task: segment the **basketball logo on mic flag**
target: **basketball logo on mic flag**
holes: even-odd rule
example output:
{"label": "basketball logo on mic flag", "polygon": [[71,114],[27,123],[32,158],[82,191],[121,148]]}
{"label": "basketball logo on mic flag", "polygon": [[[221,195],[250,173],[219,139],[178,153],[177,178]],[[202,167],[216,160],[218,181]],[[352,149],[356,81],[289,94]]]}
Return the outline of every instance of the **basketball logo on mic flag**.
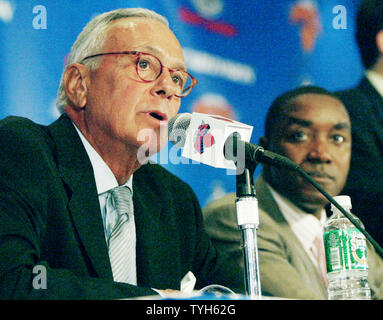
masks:
{"label": "basketball logo on mic flag", "polygon": [[204,153],[204,149],[207,148],[211,147],[214,143],[215,140],[213,135],[210,132],[209,134],[210,126],[207,122],[205,124],[203,120],[200,126],[199,125],[197,131],[195,134],[194,142],[194,146],[195,150],[201,154]]}
{"label": "basketball logo on mic flag", "polygon": [[215,167],[235,170],[236,166],[234,162],[225,158],[223,152],[226,139],[234,132],[239,133],[242,138],[242,140],[248,142],[250,139],[253,127],[227,118],[215,115],[193,112],[187,132],[182,154],[183,157]]}

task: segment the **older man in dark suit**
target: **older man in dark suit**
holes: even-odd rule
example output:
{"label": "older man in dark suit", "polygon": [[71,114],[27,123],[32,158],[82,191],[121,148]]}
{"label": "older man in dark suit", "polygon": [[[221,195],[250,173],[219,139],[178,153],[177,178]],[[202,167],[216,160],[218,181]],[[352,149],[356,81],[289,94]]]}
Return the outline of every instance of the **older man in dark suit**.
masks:
{"label": "older man in dark suit", "polygon": [[180,280],[190,271],[197,277],[197,288],[218,280],[220,275],[225,275],[220,258],[203,230],[202,216],[198,202],[190,187],[158,165],[145,163],[150,155],[160,150],[166,141],[166,135],[167,121],[178,113],[181,98],[189,94],[196,81],[187,71],[180,44],[168,27],[166,19],[151,11],[143,9],[120,9],[97,16],[84,29],[73,46],[61,82],[58,98],[58,105],[63,113],[61,117],[49,126],[42,126],[23,118],[9,117],[0,122],[0,297],[4,299],[42,299],[113,299],[145,295],[164,294],[167,289],[180,290]]}

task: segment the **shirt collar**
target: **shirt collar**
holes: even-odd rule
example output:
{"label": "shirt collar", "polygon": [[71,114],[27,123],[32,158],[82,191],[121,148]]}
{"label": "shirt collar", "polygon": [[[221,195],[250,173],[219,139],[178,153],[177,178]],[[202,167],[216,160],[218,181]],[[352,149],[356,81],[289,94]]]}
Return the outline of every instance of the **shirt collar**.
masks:
{"label": "shirt collar", "polygon": [[313,215],[306,212],[299,208],[289,200],[278,192],[267,183],[267,185],[273,196],[278,206],[284,217],[296,235],[304,242],[310,245],[318,235],[322,236],[323,232],[323,228],[326,222],[327,218],[325,209],[323,208],[320,214],[320,218],[319,220]]}
{"label": "shirt collar", "polygon": [[366,76],[371,83],[381,96],[383,97],[383,77],[379,74],[376,72],[371,70],[367,70],[366,72]]}
{"label": "shirt collar", "polygon": [[[85,137],[73,122],[72,122],[83,144],[92,165],[96,184],[98,195],[99,195],[119,186],[119,185],[112,171],[111,170],[102,158],[86,139]],[[133,193],[132,182],[133,175],[132,175],[124,185],[129,187]]]}

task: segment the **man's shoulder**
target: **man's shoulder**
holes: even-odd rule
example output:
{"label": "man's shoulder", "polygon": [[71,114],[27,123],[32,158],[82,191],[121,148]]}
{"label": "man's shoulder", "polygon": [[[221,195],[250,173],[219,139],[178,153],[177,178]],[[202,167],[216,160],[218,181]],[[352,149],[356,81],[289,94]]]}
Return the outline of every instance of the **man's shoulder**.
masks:
{"label": "man's shoulder", "polygon": [[203,214],[206,225],[221,225],[228,226],[237,227],[236,220],[237,222],[236,215],[236,193],[229,193],[221,197],[210,202],[203,208]]}
{"label": "man's shoulder", "polygon": [[372,96],[379,96],[378,92],[366,77],[365,77],[360,80],[360,82],[355,86],[336,91],[335,94],[338,97],[345,103],[346,107],[353,104],[359,104],[360,102],[367,103],[371,100]]}
{"label": "man's shoulder", "polygon": [[36,190],[40,188],[44,183],[48,183],[48,179],[52,174],[52,170],[55,166],[53,165],[55,161],[54,144],[50,137],[46,126],[40,125],[26,118],[11,116],[0,120],[0,169],[1,183],[3,187],[6,185],[16,190],[28,189],[31,185],[36,186]]}
{"label": "man's shoulder", "polygon": [[366,98],[363,92],[359,86],[356,87],[340,90],[335,92],[335,95],[347,106],[352,103],[355,103]]}
{"label": "man's shoulder", "polygon": [[8,116],[0,120],[0,130],[6,130],[13,129],[17,130],[18,129],[22,130],[23,128],[26,129],[30,129],[32,130],[40,128],[42,126],[27,118],[18,116]]}
{"label": "man's shoulder", "polygon": [[8,116],[0,120],[0,135],[6,137],[12,135],[21,136],[25,139],[27,139],[32,136],[32,137],[38,135],[46,137],[47,131],[47,127],[43,125],[37,123],[27,118],[18,116]]}
{"label": "man's shoulder", "polygon": [[208,203],[206,207],[205,206],[204,211],[208,213],[217,211],[222,212],[222,209],[228,209],[228,211],[235,209],[235,205],[236,195],[235,193],[228,193],[223,196]]}
{"label": "man's shoulder", "polygon": [[[209,202],[203,209],[203,213],[204,219],[206,224],[215,225],[219,225],[227,227],[230,226],[237,228],[237,213],[236,200],[237,198],[236,193],[228,193],[222,197],[213,201]],[[270,213],[271,208],[265,207],[265,204],[263,202],[264,199],[260,198],[258,201],[259,228],[259,232],[274,232],[279,229],[279,225],[281,222],[272,215]],[[283,219],[279,216],[280,220]],[[254,214],[258,214],[255,211]],[[276,211],[274,208],[272,210]]]}
{"label": "man's shoulder", "polygon": [[352,123],[354,127],[363,131],[370,131],[370,127],[376,122],[376,113],[383,105],[383,100],[379,93],[372,85],[367,78],[361,80],[358,86],[350,89],[335,92],[335,95],[342,101],[346,108],[350,116]]}
{"label": "man's shoulder", "polygon": [[46,126],[36,123],[29,119],[23,117],[13,116],[8,116],[0,121],[0,145],[6,145],[10,148],[19,148],[23,146],[32,148],[38,144],[41,148],[45,141],[48,144],[50,140],[47,128]]}

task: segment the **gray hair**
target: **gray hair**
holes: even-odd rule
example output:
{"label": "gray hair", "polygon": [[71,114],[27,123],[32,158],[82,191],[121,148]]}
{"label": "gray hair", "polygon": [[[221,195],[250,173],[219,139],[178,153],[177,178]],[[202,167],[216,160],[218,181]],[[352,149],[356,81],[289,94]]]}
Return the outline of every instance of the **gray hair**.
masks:
{"label": "gray hair", "polygon": [[[65,71],[68,66],[73,63],[79,63],[86,57],[90,55],[100,53],[105,43],[107,32],[106,32],[111,22],[124,18],[135,17],[142,17],[156,20],[169,27],[169,21],[163,16],[158,14],[154,11],[142,8],[126,8],[124,9],[119,9],[103,13],[92,19],[84,28],[78,36],[71,49],[65,64],[64,69],[62,74],[58,91],[56,104],[59,111],[63,113],[69,101],[65,91],[63,80]],[[96,58],[87,60],[83,64],[93,70],[97,69],[102,59]]]}

